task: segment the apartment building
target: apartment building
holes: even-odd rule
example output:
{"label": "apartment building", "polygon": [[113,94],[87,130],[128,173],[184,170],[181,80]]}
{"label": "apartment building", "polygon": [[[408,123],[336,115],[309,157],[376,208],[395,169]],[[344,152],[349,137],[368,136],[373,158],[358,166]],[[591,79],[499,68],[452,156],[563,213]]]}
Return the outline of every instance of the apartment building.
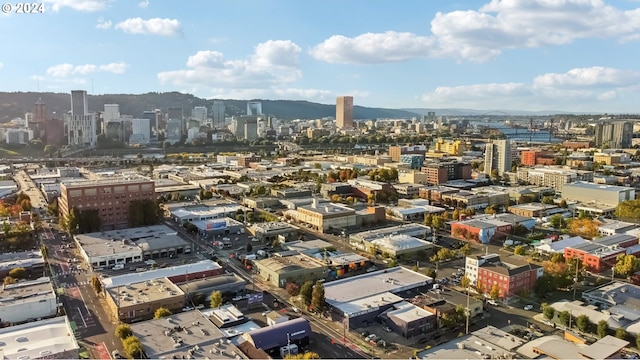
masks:
{"label": "apartment building", "polygon": [[544,270],[541,266],[529,263],[523,260],[513,257],[501,257],[495,253],[482,256],[470,256],[465,258],[465,274],[476,287],[482,289],[484,293],[489,293],[494,286],[497,286],[500,292],[499,298],[507,299],[524,291],[531,291],[533,288],[537,279],[543,275]]}
{"label": "apartment building", "polygon": [[113,176],[111,177],[97,177],[92,180],[77,180],[63,181],[60,185],[60,196],[58,200],[59,217],[67,216],[75,208],[81,211],[91,209],[98,210],[102,228],[128,227],[130,202],[138,200],[148,200],[155,201],[155,184],[152,180],[139,176]]}
{"label": "apartment building", "polygon": [[428,149],[425,145],[416,145],[412,146],[390,146],[388,151],[390,157],[393,162],[399,162],[401,155],[406,154],[414,154],[425,155]]}
{"label": "apartment building", "polygon": [[523,167],[518,169],[517,174],[518,180],[527,183],[538,186],[544,186],[551,187],[559,191],[563,190],[564,185],[570,183],[578,181],[593,181],[593,172],[591,171],[574,170],[557,167],[543,167],[525,168]]}

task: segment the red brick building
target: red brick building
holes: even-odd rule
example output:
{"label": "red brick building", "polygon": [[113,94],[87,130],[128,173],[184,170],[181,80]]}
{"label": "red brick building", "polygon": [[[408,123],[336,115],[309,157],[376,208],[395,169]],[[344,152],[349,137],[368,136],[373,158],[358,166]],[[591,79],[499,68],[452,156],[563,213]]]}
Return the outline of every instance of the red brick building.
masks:
{"label": "red brick building", "polygon": [[155,183],[151,180],[141,177],[131,177],[117,176],[119,177],[100,178],[93,180],[80,180],[61,183],[60,188],[61,193],[58,201],[59,217],[68,216],[71,210],[75,208],[79,210],[97,209],[101,220],[102,228],[107,229],[127,227],[129,220],[129,206],[131,201],[138,200],[148,200],[155,201],[156,197],[155,190]]}
{"label": "red brick building", "polygon": [[603,272],[615,265],[617,256],[624,253],[636,255],[640,253],[640,245],[638,245],[638,238],[634,236],[625,234],[618,234],[604,237],[589,242],[571,247],[564,248],[564,255],[565,259],[579,259],[587,270],[594,272]]}
{"label": "red brick building", "polygon": [[478,267],[478,273],[477,284],[482,284],[481,287],[485,289],[485,293],[490,293],[492,289],[496,284],[500,292],[500,298],[508,298],[523,292],[529,292],[533,289],[537,279],[543,275],[543,268],[538,265],[528,263],[519,265],[505,263],[501,261],[499,262],[487,262]]}
{"label": "red brick building", "polygon": [[521,156],[521,163],[526,166],[545,165],[555,165],[555,158],[552,152],[544,151],[537,149],[535,150],[530,150],[522,151]]}
{"label": "red brick building", "polygon": [[251,163],[257,163],[261,161],[261,157],[254,154],[250,154],[252,155],[241,155],[237,156],[237,158],[238,166],[247,167],[249,167]]}
{"label": "red brick building", "polygon": [[483,219],[479,220],[473,219],[468,220],[451,222],[451,232],[452,236],[462,239],[472,241],[483,243],[488,243],[494,239],[503,238],[512,231],[512,224],[496,219]]}

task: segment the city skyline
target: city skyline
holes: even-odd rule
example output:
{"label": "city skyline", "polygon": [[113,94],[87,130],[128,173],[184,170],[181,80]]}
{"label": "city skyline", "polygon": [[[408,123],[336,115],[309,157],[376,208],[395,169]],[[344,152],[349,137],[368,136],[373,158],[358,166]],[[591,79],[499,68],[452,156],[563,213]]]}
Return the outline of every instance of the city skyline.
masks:
{"label": "city skyline", "polygon": [[388,108],[450,108],[611,113],[639,113],[634,101],[639,91],[640,67],[633,61],[640,35],[640,7],[633,1],[566,0],[557,2],[516,0],[472,2],[416,1],[370,3],[360,0],[343,3],[338,8],[327,2],[314,1],[302,3],[286,0],[276,2],[192,1],[178,4],[151,0],[130,2],[110,0],[44,0],[45,13],[21,14],[11,11],[0,16],[0,37],[8,50],[0,55],[0,91],[68,92],[80,88],[91,94],[131,94],[178,91],[209,99],[304,100],[333,105],[337,96],[353,95],[354,105]]}

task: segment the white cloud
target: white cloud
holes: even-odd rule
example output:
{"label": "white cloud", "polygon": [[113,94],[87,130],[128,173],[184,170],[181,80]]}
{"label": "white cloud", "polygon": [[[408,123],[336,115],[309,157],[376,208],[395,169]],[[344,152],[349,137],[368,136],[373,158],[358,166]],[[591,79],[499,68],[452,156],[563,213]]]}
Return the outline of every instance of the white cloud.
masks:
{"label": "white cloud", "polygon": [[640,9],[625,10],[606,4],[601,0],[492,0],[476,10],[456,11],[445,13],[438,12],[431,21],[431,33],[423,36],[410,33],[401,33],[390,31],[383,33],[367,33],[352,37],[337,35],[332,36],[310,50],[311,55],[320,60],[332,63],[383,63],[406,60],[421,57],[441,57],[482,62],[489,60],[499,55],[504,50],[516,48],[531,48],[569,44],[579,39],[592,38],[615,38],[622,42],[640,39]]}
{"label": "white cloud", "polygon": [[354,38],[350,38],[336,34],[310,50],[310,54],[317,59],[331,63],[383,63],[404,61],[416,57],[421,57],[428,56],[433,47],[434,40],[428,37],[420,36],[411,33],[390,31],[383,33],[368,33],[360,35]]}
{"label": "white cloud", "polygon": [[243,59],[225,59],[223,54],[217,51],[205,50],[199,51],[188,57],[185,69],[160,72],[157,76],[160,83],[174,86],[196,92],[202,96],[225,98],[238,98],[242,99],[259,98],[303,99],[308,100],[326,100],[331,98],[329,91],[318,89],[302,89],[290,86],[302,78],[298,60],[301,49],[298,45],[290,41],[270,40],[256,45],[254,53]]}
{"label": "white cloud", "polygon": [[117,63],[113,63],[102,65],[84,64],[86,65],[73,65],[68,63],[60,64],[50,67],[46,70],[46,74],[54,78],[63,78],[75,75],[86,75],[98,72],[107,72],[115,74],[120,74],[124,73],[128,65],[124,63],[121,62]]}
{"label": "white cloud", "polygon": [[145,0],[139,3],[138,4],[139,7],[142,8],[146,8],[148,7],[150,3],[149,0]]}
{"label": "white cloud", "polygon": [[0,63],[0,70],[2,70],[4,66],[4,64],[2,63]]}
{"label": "white cloud", "polygon": [[640,91],[638,84],[640,80],[640,72],[595,66],[587,68],[575,68],[563,73],[548,73],[535,77],[531,83],[502,83],[476,84],[448,87],[438,87],[432,92],[422,96],[422,100],[429,106],[460,107],[471,107],[479,109],[501,108],[506,109],[522,108],[520,109],[544,108],[551,104],[558,107],[558,100],[565,102],[562,106],[580,108],[584,109],[585,104],[593,105],[594,103],[611,101],[629,94],[637,96]]}
{"label": "white cloud", "polygon": [[106,9],[113,0],[43,0],[43,2],[47,4],[51,4],[51,9],[55,12],[59,12],[62,7],[68,7],[74,10],[86,12],[93,12],[102,10]]}
{"label": "white cloud", "polygon": [[553,73],[549,73],[539,76],[534,79],[534,86],[541,88],[556,88],[579,87],[595,87],[606,86],[621,87],[635,85],[640,81],[640,72],[595,66],[587,68],[574,68],[563,74]]}
{"label": "white cloud", "polygon": [[110,20],[106,20],[102,17],[98,19],[98,22],[96,26],[97,29],[109,29],[112,27],[112,23]]}
{"label": "white cloud", "polygon": [[132,18],[122,21],[115,25],[115,29],[118,29],[130,34],[154,35],[163,36],[174,36],[182,34],[181,24],[177,19],[158,18],[154,18],[146,20],[138,17],[136,18]]}

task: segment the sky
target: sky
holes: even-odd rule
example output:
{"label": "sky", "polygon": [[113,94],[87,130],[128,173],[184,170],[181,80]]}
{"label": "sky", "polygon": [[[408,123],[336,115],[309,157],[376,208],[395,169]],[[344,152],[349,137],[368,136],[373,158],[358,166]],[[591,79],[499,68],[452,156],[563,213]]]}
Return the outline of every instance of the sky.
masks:
{"label": "sky", "polygon": [[33,13],[18,13],[18,3],[4,0],[0,22],[0,91],[67,92],[78,89],[95,94],[181,91],[209,99],[235,99],[304,100],[334,105],[336,96],[352,95],[355,105],[388,108],[449,108],[616,113],[638,113],[640,109],[640,0],[479,0],[469,1],[443,0],[92,0],[35,0],[40,4]]}

